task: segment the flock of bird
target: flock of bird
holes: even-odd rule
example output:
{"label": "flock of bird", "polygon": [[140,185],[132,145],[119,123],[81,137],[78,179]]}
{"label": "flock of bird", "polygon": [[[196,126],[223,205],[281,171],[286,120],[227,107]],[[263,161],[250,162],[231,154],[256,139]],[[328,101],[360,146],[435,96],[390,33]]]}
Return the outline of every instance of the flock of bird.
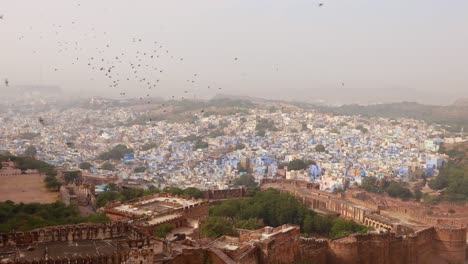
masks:
{"label": "flock of bird", "polygon": [[[126,89],[135,90],[128,87],[147,89],[145,93],[138,98],[145,101],[149,104],[151,103],[150,99],[153,91],[156,92],[165,74],[163,58],[166,62],[171,59],[174,63],[184,63],[184,58],[173,54],[161,43],[157,41],[146,42],[141,38],[133,38],[130,44],[123,51],[115,52],[116,48],[112,47],[111,44],[106,44],[100,47],[95,47],[93,51],[85,51],[80,42],[85,42],[86,40],[80,41],[76,40],[70,41],[59,38],[61,30],[67,30],[64,25],[52,24],[52,28],[57,38],[57,53],[67,55],[71,58],[69,61],[71,65],[75,65],[82,64],[95,74],[92,74],[90,80],[95,80],[96,75],[107,81],[107,86],[111,88],[122,97],[127,95]],[[193,73],[186,83],[193,84],[198,82],[199,73]],[[95,39],[99,34],[93,27],[89,30],[95,33],[90,37]],[[180,99],[186,99],[190,91],[184,89],[184,95]],[[61,67],[55,66],[52,72],[60,72]],[[9,85],[8,79],[5,79],[5,86]],[[212,84],[205,87],[211,90]],[[176,95],[172,95],[172,99],[177,99]],[[76,22],[73,21],[70,23],[75,26]],[[23,40],[23,35],[18,38]],[[238,61],[237,56],[233,61]],[[101,34],[105,35],[108,33],[104,32]],[[217,89],[222,90],[219,86]]]}
{"label": "flock of bird", "polygon": [[[8,87],[9,85],[8,79],[5,79],[5,86]],[[4,19],[4,15],[2,15],[4,14],[0,15],[0,20],[3,20]]]}
{"label": "flock of bird", "polygon": [[[160,65],[163,65],[162,59],[167,62],[180,63],[184,63],[184,58],[174,54],[166,47],[161,42],[145,40],[137,37],[133,37],[130,44],[123,51],[117,52],[115,48],[109,43],[100,47],[96,47],[92,52],[81,46],[81,42],[86,42],[90,38],[95,39],[99,36],[106,36],[108,32],[99,32],[93,27],[88,30],[84,35],[84,39],[79,39],[69,40],[61,38],[61,32],[70,30],[68,27],[75,27],[78,23],[71,20],[70,25],[66,24],[52,24],[51,28],[56,40],[57,48],[57,53],[70,56],[70,65],[80,64],[83,65],[106,81],[108,87],[112,88],[119,96],[123,97],[127,96],[127,89],[135,88],[135,85],[146,90],[139,98],[144,103],[151,104],[151,97],[160,87],[165,74],[165,67]],[[199,77],[199,73],[193,73],[186,81],[189,88],[196,84],[198,88],[204,88],[210,90],[222,90],[222,87],[217,87],[212,83],[202,82]],[[183,100],[192,92],[188,89],[183,91],[183,95],[179,98]],[[56,66],[51,69],[54,72],[59,72],[61,67]],[[9,79],[5,79],[4,82],[7,88],[10,84]],[[239,62],[239,57],[233,58],[234,63]],[[44,120],[39,117],[39,122],[44,126]],[[177,95],[171,95],[172,99],[178,99]],[[19,40],[25,39],[23,35],[20,35]],[[4,20],[4,15],[0,15],[0,20]],[[324,3],[319,3],[318,6],[322,7]],[[93,76],[90,80],[95,80]],[[40,39],[44,38],[41,34]],[[80,7],[79,3],[76,7]]]}

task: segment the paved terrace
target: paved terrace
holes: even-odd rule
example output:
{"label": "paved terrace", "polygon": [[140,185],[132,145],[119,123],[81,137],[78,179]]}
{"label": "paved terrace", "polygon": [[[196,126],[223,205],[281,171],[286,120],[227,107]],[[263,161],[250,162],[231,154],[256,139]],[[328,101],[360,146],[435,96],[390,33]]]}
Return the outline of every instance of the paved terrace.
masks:
{"label": "paved terrace", "polygon": [[200,201],[194,201],[186,199],[179,198],[173,197],[155,197],[150,199],[141,201],[131,204],[125,204],[118,206],[114,208],[115,210],[140,216],[158,214],[162,214],[174,209],[178,209],[198,204]]}

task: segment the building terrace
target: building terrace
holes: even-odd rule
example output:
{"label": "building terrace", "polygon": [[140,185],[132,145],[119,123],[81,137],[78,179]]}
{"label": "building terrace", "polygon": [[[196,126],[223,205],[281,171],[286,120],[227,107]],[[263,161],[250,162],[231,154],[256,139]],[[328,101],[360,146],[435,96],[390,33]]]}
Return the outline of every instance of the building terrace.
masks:
{"label": "building terrace", "polygon": [[197,228],[200,220],[208,215],[208,209],[209,201],[202,199],[188,199],[164,193],[159,193],[124,203],[117,202],[106,206],[105,211],[107,216],[114,220],[127,219],[131,219],[135,225],[150,233],[158,226],[165,223],[170,223],[176,228],[186,226]]}

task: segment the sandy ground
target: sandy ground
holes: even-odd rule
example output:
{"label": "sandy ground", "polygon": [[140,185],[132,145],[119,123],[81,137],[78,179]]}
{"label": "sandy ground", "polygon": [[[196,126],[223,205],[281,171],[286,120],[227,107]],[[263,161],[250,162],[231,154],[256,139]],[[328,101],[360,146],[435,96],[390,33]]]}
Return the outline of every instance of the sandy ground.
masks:
{"label": "sandy ground", "polygon": [[24,175],[4,176],[0,176],[0,201],[4,201],[9,200],[19,203],[19,202],[28,203],[36,202],[39,203],[50,203],[54,202],[58,200],[58,193],[48,192],[43,183],[44,176],[35,174],[33,175]]}

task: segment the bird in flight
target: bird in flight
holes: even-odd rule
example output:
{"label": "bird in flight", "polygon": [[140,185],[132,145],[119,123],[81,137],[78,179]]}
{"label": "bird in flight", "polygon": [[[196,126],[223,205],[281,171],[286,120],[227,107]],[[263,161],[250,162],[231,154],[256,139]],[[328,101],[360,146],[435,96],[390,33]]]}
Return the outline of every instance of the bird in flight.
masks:
{"label": "bird in flight", "polygon": [[0,15],[0,19],[3,19],[4,17],[4,15]]}
{"label": "bird in flight", "polygon": [[323,3],[319,3],[319,7],[322,7],[324,4]]}
{"label": "bird in flight", "polygon": [[5,79],[5,84],[7,88],[9,86],[9,82],[8,79]]}
{"label": "bird in flight", "polygon": [[38,120],[40,124],[44,125],[44,121],[42,117],[41,118],[40,116]]}

